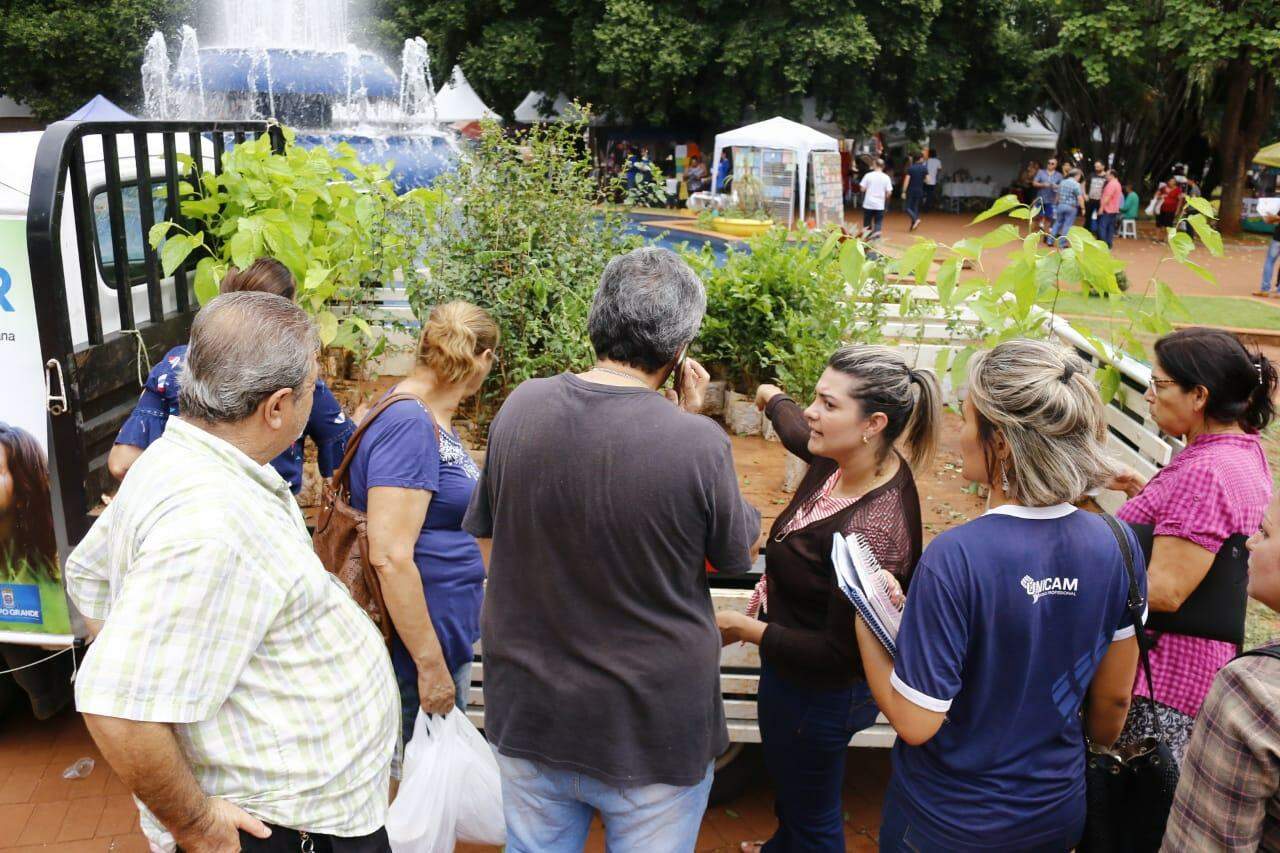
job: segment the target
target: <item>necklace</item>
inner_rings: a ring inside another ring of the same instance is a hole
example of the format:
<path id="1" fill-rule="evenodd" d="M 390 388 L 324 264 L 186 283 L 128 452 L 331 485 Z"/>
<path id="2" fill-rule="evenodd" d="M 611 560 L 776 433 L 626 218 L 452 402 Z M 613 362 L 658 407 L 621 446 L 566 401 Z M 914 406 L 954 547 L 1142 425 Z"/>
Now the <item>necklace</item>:
<path id="1" fill-rule="evenodd" d="M 595 366 L 591 370 L 613 375 L 621 378 L 628 379 L 639 384 L 647 386 L 647 382 L 632 374 L 622 371 L 602 366 Z"/>

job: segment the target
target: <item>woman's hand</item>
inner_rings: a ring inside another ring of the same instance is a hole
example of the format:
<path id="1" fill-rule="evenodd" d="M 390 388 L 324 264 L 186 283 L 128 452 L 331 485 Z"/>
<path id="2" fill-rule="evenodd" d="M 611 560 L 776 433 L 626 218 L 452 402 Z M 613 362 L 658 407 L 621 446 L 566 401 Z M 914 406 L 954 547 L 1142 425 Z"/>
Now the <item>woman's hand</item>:
<path id="1" fill-rule="evenodd" d="M 418 668 L 419 705 L 426 714 L 447 715 L 455 706 L 456 699 L 454 681 L 442 659 L 429 666 Z"/>
<path id="2" fill-rule="evenodd" d="M 763 411 L 771 400 L 775 397 L 785 393 L 780 387 L 770 384 L 763 384 L 758 387 L 755 400 L 756 407 Z"/>
<path id="3" fill-rule="evenodd" d="M 881 569 L 877 574 L 881 577 L 888 591 L 889 598 L 895 607 L 902 608 L 905 602 L 905 595 L 902 590 L 901 584 L 895 575 L 887 570 Z"/>
<path id="4" fill-rule="evenodd" d="M 766 624 L 739 611 L 729 610 L 725 610 L 716 612 L 716 621 L 722 637 L 722 645 L 728 645 L 734 642 L 746 642 L 758 645 L 761 641 Z"/>
<path id="5" fill-rule="evenodd" d="M 1107 489 L 1124 492 L 1131 499 L 1142 491 L 1148 481 L 1132 468 L 1126 468 L 1107 481 L 1105 485 Z"/>

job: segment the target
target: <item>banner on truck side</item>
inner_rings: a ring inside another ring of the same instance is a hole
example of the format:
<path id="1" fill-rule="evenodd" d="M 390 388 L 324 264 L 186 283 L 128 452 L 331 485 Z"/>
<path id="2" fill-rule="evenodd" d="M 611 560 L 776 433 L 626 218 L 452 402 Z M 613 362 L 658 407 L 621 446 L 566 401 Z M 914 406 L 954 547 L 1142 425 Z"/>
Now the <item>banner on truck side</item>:
<path id="1" fill-rule="evenodd" d="M 26 244 L 26 221 L 20 218 L 0 217 L 0 371 L 0 421 L 8 426 L 0 440 L 0 517 L 10 515 L 13 523 L 0 526 L 0 584 L 0 642 L 10 642 L 64 645 L 72 641 L 72 627 L 54 542 L 47 459 L 48 445 L 44 376 Z"/>

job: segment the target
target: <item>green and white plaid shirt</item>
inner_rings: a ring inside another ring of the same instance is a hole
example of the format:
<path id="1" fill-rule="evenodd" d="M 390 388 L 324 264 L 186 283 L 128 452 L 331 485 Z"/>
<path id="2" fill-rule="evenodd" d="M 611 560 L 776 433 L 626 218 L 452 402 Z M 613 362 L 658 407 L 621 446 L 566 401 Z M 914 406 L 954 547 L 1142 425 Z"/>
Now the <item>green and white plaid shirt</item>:
<path id="1" fill-rule="evenodd" d="M 285 481 L 269 466 L 258 465 L 230 444 L 174 417 L 163 434 L 135 463 L 118 494 L 69 559 L 66 574 L 69 596 L 86 616 L 106 621 L 76 678 L 76 701 L 80 712 L 126 719 L 170 723 L 204 793 L 228 799 L 273 825 L 341 836 L 363 836 L 383 826 L 387 808 L 389 768 L 399 731 L 399 694 L 386 649 L 378 630 L 316 558 L 300 511 Z M 142 821 L 148 836 L 159 842 L 164 833 L 145 811 Z"/>

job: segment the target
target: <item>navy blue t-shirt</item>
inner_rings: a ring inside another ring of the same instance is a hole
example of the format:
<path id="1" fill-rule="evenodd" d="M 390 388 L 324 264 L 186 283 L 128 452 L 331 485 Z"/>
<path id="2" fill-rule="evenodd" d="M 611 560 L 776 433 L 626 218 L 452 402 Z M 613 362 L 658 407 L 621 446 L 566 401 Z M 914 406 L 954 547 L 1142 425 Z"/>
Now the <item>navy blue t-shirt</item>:
<path id="1" fill-rule="evenodd" d="M 415 400 L 394 402 L 369 425 L 356 451 L 349 472 L 352 507 L 366 512 L 369 487 L 389 487 L 424 490 L 433 493 L 426 518 L 415 545 L 414 560 L 421 577 L 430 616 L 450 672 L 472 659 L 474 643 L 480 638 L 479 621 L 485 571 L 477 541 L 460 527 L 479 477 L 479 470 L 456 434 L 442 429 L 437 442 L 434 422 L 424 407 Z M 392 643 L 392 661 L 399 677 L 415 677 L 417 667 L 397 635 Z"/>
<path id="2" fill-rule="evenodd" d="M 928 172 L 926 164 L 922 162 L 917 162 L 907 168 L 906 173 L 910 178 L 907 190 L 909 195 L 924 194 L 925 181 Z"/>
<path id="3" fill-rule="evenodd" d="M 1083 729 L 1079 713 L 1096 669 L 1113 641 L 1133 636 L 1134 630 L 1127 608 L 1128 578 L 1116 538 L 1103 518 L 1064 504 L 1052 507 L 1003 506 L 938 537 L 924 552 L 912 580 L 897 641 L 898 654 L 891 680 L 898 692 L 918 706 L 948 714 L 938 733 L 923 746 L 895 745 L 889 799 L 926 833 L 956 849 L 1021 849 L 1060 838 L 1083 827 L 1085 805 Z M 1122 525 L 1129 537 L 1140 588 L 1145 595 L 1146 579 L 1141 550 L 1129 529 Z"/>

